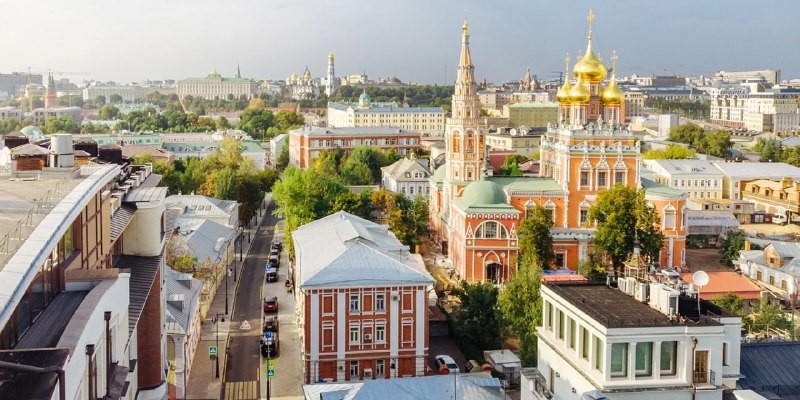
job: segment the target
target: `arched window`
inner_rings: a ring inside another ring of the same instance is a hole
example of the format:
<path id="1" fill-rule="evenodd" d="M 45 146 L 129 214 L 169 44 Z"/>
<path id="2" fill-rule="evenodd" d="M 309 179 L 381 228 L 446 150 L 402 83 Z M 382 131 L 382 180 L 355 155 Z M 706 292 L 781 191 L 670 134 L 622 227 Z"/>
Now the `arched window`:
<path id="1" fill-rule="evenodd" d="M 509 236 L 507 229 L 500 223 L 495 221 L 486 221 L 480 225 L 476 228 L 474 236 L 475 238 L 492 239 L 507 239 Z"/>

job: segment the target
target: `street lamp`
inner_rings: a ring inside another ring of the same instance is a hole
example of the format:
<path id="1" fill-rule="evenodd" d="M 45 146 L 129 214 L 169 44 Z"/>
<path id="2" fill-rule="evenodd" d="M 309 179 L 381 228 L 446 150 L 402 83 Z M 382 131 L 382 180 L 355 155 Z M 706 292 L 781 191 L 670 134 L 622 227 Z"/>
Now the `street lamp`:
<path id="1" fill-rule="evenodd" d="M 212 322 L 215 326 L 216 332 L 216 341 L 217 355 L 215 359 L 216 365 L 216 378 L 220 378 L 219 365 L 219 357 L 220 353 L 219 346 L 219 322 L 225 322 L 225 316 L 220 313 L 216 313 L 214 317 L 212 318 Z M 220 320 L 220 315 L 222 316 Z"/>

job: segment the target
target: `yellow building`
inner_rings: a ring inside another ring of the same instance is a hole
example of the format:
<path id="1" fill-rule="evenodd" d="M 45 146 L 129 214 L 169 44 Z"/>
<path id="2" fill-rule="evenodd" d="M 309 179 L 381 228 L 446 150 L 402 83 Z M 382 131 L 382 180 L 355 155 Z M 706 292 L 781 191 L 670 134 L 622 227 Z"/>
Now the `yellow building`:
<path id="1" fill-rule="evenodd" d="M 512 127 L 526 126 L 530 128 L 546 128 L 549 124 L 554 124 L 558 122 L 558 103 L 552 102 L 541 103 L 531 102 L 522 102 L 520 103 L 508 104 L 503 106 L 503 116 L 509 119 L 509 122 Z"/>
<path id="2" fill-rule="evenodd" d="M 421 132 L 424 135 L 441 136 L 444 130 L 445 122 L 445 113 L 441 107 L 419 107 L 399 106 L 393 102 L 372 102 L 369 95 L 365 91 L 360 97 L 358 103 L 340 102 L 328 102 L 328 126 L 336 128 L 367 127 L 392 127 Z"/>

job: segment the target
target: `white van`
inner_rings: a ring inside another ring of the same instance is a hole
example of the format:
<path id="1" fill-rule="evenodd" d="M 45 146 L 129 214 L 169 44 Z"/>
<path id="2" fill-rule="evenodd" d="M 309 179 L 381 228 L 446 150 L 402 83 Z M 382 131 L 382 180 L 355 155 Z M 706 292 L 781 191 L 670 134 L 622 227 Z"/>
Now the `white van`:
<path id="1" fill-rule="evenodd" d="M 772 223 L 776 224 L 783 225 L 787 224 L 787 218 L 785 214 L 773 214 L 772 219 Z"/>

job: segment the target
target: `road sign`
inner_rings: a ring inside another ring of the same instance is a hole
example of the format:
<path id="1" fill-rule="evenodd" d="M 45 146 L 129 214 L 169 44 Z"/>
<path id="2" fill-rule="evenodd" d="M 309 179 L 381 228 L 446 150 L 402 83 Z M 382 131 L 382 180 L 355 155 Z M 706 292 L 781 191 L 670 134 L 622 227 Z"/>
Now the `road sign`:
<path id="1" fill-rule="evenodd" d="M 275 360 L 271 359 L 267 359 L 267 376 L 270 377 L 274 377 L 275 375 Z"/>
<path id="2" fill-rule="evenodd" d="M 213 345 L 210 346 L 208 351 L 210 356 L 216 356 L 218 353 L 217 349 L 218 350 L 217 346 Z"/>
<path id="3" fill-rule="evenodd" d="M 273 335 L 274 334 L 270 331 L 265 331 L 264 334 L 265 339 L 272 339 Z"/>
<path id="4" fill-rule="evenodd" d="M 246 320 L 241 324 L 240 329 L 241 330 L 250 330 L 251 328 L 251 326 L 247 320 Z"/>
<path id="5" fill-rule="evenodd" d="M 268 370 L 267 372 L 267 376 L 270 377 L 274 377 L 275 375 L 275 371 L 273 370 Z"/>

